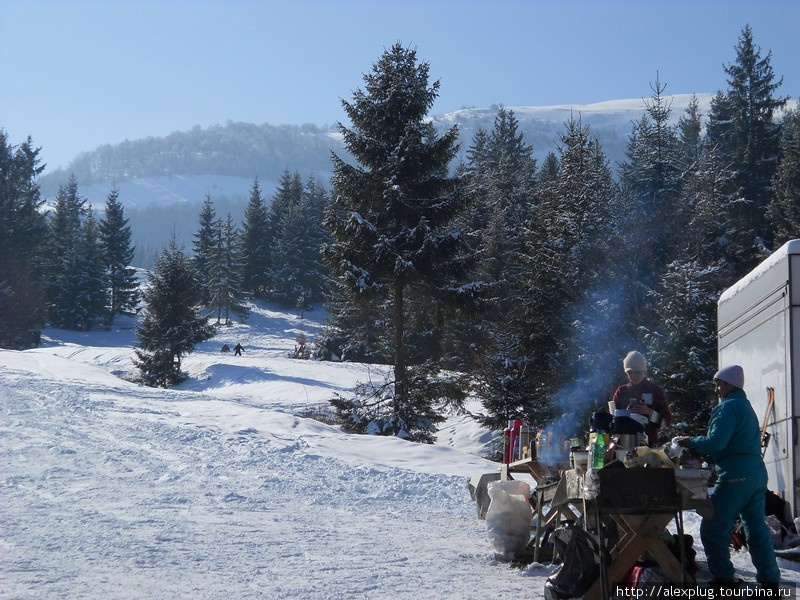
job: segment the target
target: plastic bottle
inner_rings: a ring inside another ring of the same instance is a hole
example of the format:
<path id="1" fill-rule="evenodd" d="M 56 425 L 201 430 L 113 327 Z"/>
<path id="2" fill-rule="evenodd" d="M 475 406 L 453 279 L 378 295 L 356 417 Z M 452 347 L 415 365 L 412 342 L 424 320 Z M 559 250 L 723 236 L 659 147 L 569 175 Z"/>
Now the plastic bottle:
<path id="1" fill-rule="evenodd" d="M 518 458 L 520 460 L 528 458 L 528 450 L 530 442 L 530 427 L 523 425 L 520 429 L 519 435 L 520 443 L 519 441 L 520 452 Z"/>
<path id="2" fill-rule="evenodd" d="M 605 451 L 605 438 L 603 430 L 598 429 L 597 431 L 592 449 L 592 455 L 591 459 L 593 468 L 599 469 L 604 467 Z"/>

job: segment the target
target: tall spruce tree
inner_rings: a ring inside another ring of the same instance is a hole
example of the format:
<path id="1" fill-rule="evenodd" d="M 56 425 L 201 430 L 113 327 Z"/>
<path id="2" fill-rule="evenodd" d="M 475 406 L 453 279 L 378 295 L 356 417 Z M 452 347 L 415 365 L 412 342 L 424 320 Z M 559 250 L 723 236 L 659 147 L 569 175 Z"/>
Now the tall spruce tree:
<path id="1" fill-rule="evenodd" d="M 81 252 L 78 258 L 78 269 L 79 279 L 77 287 L 77 301 L 73 309 L 74 313 L 75 327 L 79 329 L 89 330 L 95 325 L 106 320 L 109 313 L 109 290 L 107 286 L 105 267 L 105 262 L 99 237 L 98 225 L 90 206 L 84 221 L 81 244 Z"/>
<path id="2" fill-rule="evenodd" d="M 783 80 L 776 79 L 771 63 L 771 51 L 762 57 L 760 47 L 755 46 L 752 29 L 748 25 L 742 30 L 736 48 L 736 61 L 724 67 L 728 78 L 728 91 L 712 105 L 707 133 L 712 143 L 718 145 L 723 157 L 732 165 L 734 193 L 743 200 L 736 205 L 737 229 L 729 234 L 731 238 L 743 237 L 754 247 L 762 248 L 761 253 L 744 248 L 737 271 L 742 274 L 751 268 L 772 247 L 773 233 L 767 222 L 766 210 L 773 197 L 772 181 L 778 164 L 780 137 L 780 125 L 775 119 L 777 111 L 785 106 L 786 98 L 775 95 Z"/>
<path id="3" fill-rule="evenodd" d="M 307 307 L 324 299 L 325 290 L 325 281 L 328 275 L 327 269 L 322 259 L 321 252 L 323 245 L 330 241 L 328 234 L 323 225 L 324 214 L 329 204 L 329 196 L 327 191 L 318 179 L 310 177 L 306 184 L 299 212 L 302 216 L 300 236 L 305 242 L 301 249 L 301 276 L 302 298 L 298 298 L 297 305 Z"/>
<path id="4" fill-rule="evenodd" d="M 193 261 L 198 274 L 201 290 L 201 299 L 206 304 L 210 304 L 210 290 L 208 289 L 209 267 L 217 243 L 216 214 L 214 203 L 211 196 L 207 194 L 201 208 L 199 216 L 199 226 L 194 235 L 193 244 L 194 255 Z"/>
<path id="5" fill-rule="evenodd" d="M 30 138 L 18 146 L 12 146 L 5 131 L 0 128 L 0 257 L 0 348 L 22 348 L 35 345 L 38 341 L 46 310 L 43 266 L 46 243 L 47 224 L 40 210 L 43 203 L 36 180 L 44 168 L 39 157 L 40 149 L 34 147 Z"/>
<path id="6" fill-rule="evenodd" d="M 495 119 L 494 127 L 484 144 L 477 140 L 472 149 L 473 160 L 479 151 L 479 145 L 484 145 L 485 156 L 475 164 L 468 176 L 477 178 L 480 182 L 471 189 L 481 188 L 481 197 L 472 199 L 471 206 L 484 205 L 480 210 L 485 211 L 480 229 L 479 264 L 476 278 L 496 286 L 493 320 L 507 322 L 520 304 L 521 280 L 524 270 L 519 256 L 525 252 L 524 228 L 519 226 L 529 219 L 535 204 L 534 196 L 536 164 L 533 154 L 533 148 L 525 142 L 513 111 L 500 109 Z"/>
<path id="7" fill-rule="evenodd" d="M 220 220 L 215 222 L 214 227 L 216 234 L 213 248 L 208 263 L 208 272 L 206 284 L 209 295 L 209 302 L 208 309 L 212 314 L 216 311 L 216 323 L 220 324 L 223 318 L 226 325 L 230 325 L 230 314 L 233 313 L 243 320 L 249 315 L 249 308 L 244 304 L 245 294 L 241 289 L 242 257 L 238 231 L 229 212 L 225 223 Z"/>
<path id="8" fill-rule="evenodd" d="M 710 133 L 702 139 L 700 155 L 695 167 L 687 171 L 683 188 L 682 201 L 690 218 L 681 238 L 684 245 L 679 258 L 686 260 L 699 259 L 704 268 L 714 267 L 722 290 L 736 281 L 739 276 L 744 255 L 751 255 L 753 251 L 752 239 L 744 240 L 737 233 L 741 231 L 737 215 L 737 206 L 743 201 L 736 192 L 734 166 Z M 723 95 L 719 92 L 712 101 L 708 129 L 712 129 L 714 120 L 725 117 L 713 106 L 722 106 L 725 102 Z"/>
<path id="9" fill-rule="evenodd" d="M 73 174 L 65 185 L 60 186 L 50 220 L 50 229 L 48 239 L 48 257 L 47 262 L 48 284 L 49 320 L 52 325 L 69 329 L 77 329 L 85 327 L 85 319 L 79 304 L 82 300 L 83 270 L 85 266 L 82 260 L 83 224 L 87 214 L 86 200 L 78 194 L 78 182 Z"/>
<path id="10" fill-rule="evenodd" d="M 391 325 L 379 334 L 391 340 L 393 371 L 385 386 L 373 386 L 352 398 L 332 401 L 352 430 L 398 436 L 417 441 L 432 442 L 435 424 L 443 419 L 437 406 L 454 390 L 436 383 L 434 367 L 414 361 L 415 350 L 408 342 L 414 331 L 409 328 L 410 302 L 444 298 L 459 288 L 454 284 L 463 271 L 458 263 L 463 242 L 462 237 L 448 227 L 462 208 L 462 200 L 448 174 L 448 165 L 457 152 L 457 128 L 452 128 L 440 137 L 425 116 L 438 95 L 439 83 L 428 86 L 429 64 L 417 63 L 416 52 L 397 43 L 374 64 L 371 73 L 364 75 L 365 89 L 356 91 L 352 102 L 342 102 L 353 127 L 340 126 L 345 148 L 359 164 L 353 164 L 333 155 L 333 203 L 324 220 L 333 240 L 323 251 L 332 274 L 353 300 L 367 300 Z"/>
<path id="11" fill-rule="evenodd" d="M 469 342 L 460 345 L 472 349 L 472 361 L 477 367 L 474 373 L 475 393 L 489 413 L 483 420 L 486 425 L 500 427 L 511 418 L 522 417 L 530 398 L 528 377 L 532 374 L 531 361 L 524 339 L 525 335 L 526 269 L 524 257 L 527 251 L 524 225 L 535 210 L 536 167 L 532 147 L 524 141 L 513 112 L 499 109 L 491 132 L 478 131 L 469 150 L 464 177 L 470 200 L 470 209 L 474 214 L 470 224 L 477 228 L 479 238 L 477 252 L 479 257 L 473 279 L 486 287 L 487 299 L 483 310 L 474 315 Z"/>
<path id="12" fill-rule="evenodd" d="M 269 209 L 267 219 L 267 241 L 270 255 L 268 277 L 268 298 L 282 303 L 291 305 L 291 301 L 286 299 L 292 294 L 287 291 L 294 285 L 293 281 L 285 281 L 287 269 L 292 268 L 286 263 L 293 258 L 295 240 L 286 240 L 288 236 L 294 237 L 293 233 L 287 231 L 287 227 L 294 223 L 296 216 L 296 211 L 302 199 L 303 187 L 302 180 L 298 172 L 290 173 L 288 169 L 283 172 Z"/>
<path id="13" fill-rule="evenodd" d="M 670 124 L 671 105 L 663 96 L 666 86 L 656 79 L 651 99 L 645 103 L 646 113 L 634 126 L 627 152 L 628 159 L 622 166 L 622 181 L 625 192 L 629 197 L 627 204 L 630 210 L 620 228 L 626 235 L 623 243 L 626 249 L 626 254 L 631 260 L 627 270 L 634 274 L 638 289 L 631 312 L 643 326 L 648 320 L 647 292 L 654 287 L 659 275 L 679 244 L 680 237 L 675 235 L 675 231 L 683 228 L 679 199 L 683 166 L 680 160 L 679 137 L 675 127 Z M 666 222 L 673 223 L 672 227 L 663 227 Z"/>
<path id="14" fill-rule="evenodd" d="M 138 298 L 138 285 L 134 268 L 130 267 L 135 251 L 131 241 L 131 229 L 124 214 L 124 208 L 119 200 L 119 192 L 113 187 L 107 198 L 104 216 L 99 225 L 99 232 L 103 261 L 105 268 L 109 302 L 107 320 L 110 325 L 115 316 L 130 313 L 135 309 Z"/>
<path id="15" fill-rule="evenodd" d="M 685 177 L 690 176 L 692 172 L 696 171 L 703 149 L 703 128 L 698 97 L 693 95 L 684 114 L 679 117 L 677 131 L 680 150 L 679 156 L 683 162 L 682 170 Z"/>
<path id="16" fill-rule="evenodd" d="M 258 179 L 256 177 L 251 189 L 249 201 L 246 209 L 242 235 L 242 252 L 244 260 L 242 278 L 242 290 L 258 298 L 264 298 L 268 287 L 268 274 L 270 270 L 270 249 L 269 245 L 267 211 Z"/>
<path id="17" fill-rule="evenodd" d="M 300 250 L 303 244 L 299 230 L 302 218 L 300 213 L 303 191 L 300 175 L 296 172 L 292 175 L 285 170 L 272 203 L 269 218 L 269 225 L 271 245 L 270 298 L 288 307 L 294 307 L 298 298 L 301 294 L 299 278 L 299 262 Z"/>
<path id="18" fill-rule="evenodd" d="M 179 248 L 174 237 L 157 258 L 155 269 L 150 275 L 143 296 L 145 307 L 141 321 L 136 330 L 137 337 L 135 365 L 139 368 L 144 384 L 154 387 L 170 387 L 184 380 L 186 376 L 181 369 L 182 358 L 193 350 L 197 344 L 213 337 L 215 329 L 208 322 L 208 318 L 201 314 L 201 298 L 202 288 L 193 261 Z"/>

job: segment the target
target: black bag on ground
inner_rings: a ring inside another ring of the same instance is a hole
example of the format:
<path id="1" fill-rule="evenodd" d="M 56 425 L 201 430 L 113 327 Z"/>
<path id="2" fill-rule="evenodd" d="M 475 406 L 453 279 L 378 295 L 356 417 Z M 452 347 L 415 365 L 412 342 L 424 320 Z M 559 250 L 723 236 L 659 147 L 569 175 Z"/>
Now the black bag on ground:
<path id="1" fill-rule="evenodd" d="M 800 533 L 795 530 L 792 516 L 791 507 L 786 501 L 773 491 L 767 490 L 765 494 L 765 516 L 772 515 L 776 517 L 789 533 Z"/>
<path id="2" fill-rule="evenodd" d="M 554 561 L 561 561 L 561 567 L 548 578 L 545 584 L 544 596 L 546 600 L 559 600 L 565 598 L 574 598 L 582 596 L 600 575 L 598 544 L 596 539 L 580 527 L 570 524 L 555 530 L 552 535 L 554 550 Z"/>

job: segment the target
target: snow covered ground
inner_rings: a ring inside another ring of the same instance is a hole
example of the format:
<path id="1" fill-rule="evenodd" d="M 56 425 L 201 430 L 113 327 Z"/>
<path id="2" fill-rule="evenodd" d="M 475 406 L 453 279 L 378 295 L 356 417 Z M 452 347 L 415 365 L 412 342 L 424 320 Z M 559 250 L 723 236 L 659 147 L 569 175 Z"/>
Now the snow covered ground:
<path id="1" fill-rule="evenodd" d="M 419 445 L 392 438 L 353 436 L 301 415 L 370 376 L 370 367 L 288 359 L 300 330 L 313 337 L 322 319 L 321 311 L 302 316 L 259 306 L 247 322 L 227 328 L 184 361 L 191 378 L 176 390 L 144 388 L 124 379 L 134 373 L 132 323 L 121 323 L 111 331 L 84 333 L 46 329 L 41 348 L 22 352 L 0 351 L 0 595 L 3 599 L 274 598 L 542 598 L 545 580 L 554 567 L 536 564 L 522 569 L 497 561 L 465 484 L 469 475 L 497 468 L 479 456 L 492 435 L 461 415 L 443 424 L 437 445 Z M 741 577 L 755 577 L 747 553 L 734 556 Z M 796 581 L 800 564 L 781 560 L 784 579 Z M 244 356 L 219 353 L 223 343 L 244 345 Z M 687 513 L 687 529 L 697 537 L 698 517 Z"/>

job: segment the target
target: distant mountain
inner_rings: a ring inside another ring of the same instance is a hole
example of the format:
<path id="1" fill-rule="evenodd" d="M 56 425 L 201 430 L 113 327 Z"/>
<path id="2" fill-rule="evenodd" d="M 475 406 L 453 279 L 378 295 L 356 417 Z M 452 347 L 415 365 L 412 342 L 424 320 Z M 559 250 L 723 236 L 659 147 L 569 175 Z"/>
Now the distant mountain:
<path id="1" fill-rule="evenodd" d="M 254 179 L 258 177 L 265 198 L 270 201 L 283 171 L 297 172 L 305 179 L 312 175 L 327 185 L 331 173 L 330 152 L 334 151 L 345 158 L 338 129 L 331 127 L 255 124 L 228 121 L 228 124 L 173 133 L 163 138 L 149 138 L 102 146 L 80 155 L 66 168 L 42 176 L 39 181 L 44 197 L 52 201 L 61 185 L 74 173 L 79 185 L 79 191 L 97 211 L 103 208 L 112 185 L 116 187 L 130 221 L 137 252 L 136 266 L 149 266 L 162 245 L 174 234 L 179 242 L 190 248 L 193 234 L 197 230 L 200 205 L 207 194 L 214 200 L 218 218 L 229 213 L 241 223 Z M 504 107 L 513 111 L 527 142 L 533 146 L 535 156 L 540 162 L 550 151 L 556 151 L 567 121 L 573 118 L 590 127 L 590 134 L 600 140 L 613 169 L 625 159 L 625 151 L 633 123 L 643 117 L 646 99 L 610 101 L 586 105 L 532 106 Z M 500 105 L 482 108 L 467 108 L 431 117 L 438 130 L 444 130 L 455 124 L 459 127 L 462 159 L 479 129 L 491 131 Z M 675 123 L 684 114 L 692 95 L 675 95 L 666 97 L 672 108 L 671 117 Z M 699 94 L 698 99 L 702 114 L 707 114 L 712 94 Z"/>
<path id="2" fill-rule="evenodd" d="M 341 147 L 337 130 L 330 128 L 321 128 L 311 125 L 273 125 L 228 122 L 225 126 L 197 127 L 187 131 L 175 132 L 163 138 L 150 137 L 113 145 L 105 145 L 79 155 L 67 167 L 42 176 L 39 181 L 44 196 L 49 199 L 55 196 L 59 187 L 74 173 L 81 191 L 93 204 L 104 203 L 109 190 L 114 185 L 129 192 L 130 196 L 120 193 L 120 200 L 127 206 L 141 207 L 152 203 L 165 204 L 202 200 L 206 193 L 238 196 L 248 189 L 257 175 L 262 182 L 278 181 L 283 170 L 297 171 L 304 175 L 313 174 L 327 180 L 330 170 L 330 149 Z M 241 179 L 248 180 L 244 186 Z"/>
<path id="3" fill-rule="evenodd" d="M 297 171 L 304 177 L 312 175 L 326 182 L 330 175 L 330 152 L 343 153 L 339 132 L 333 127 L 255 124 L 230 122 L 223 126 L 197 127 L 161 138 L 149 138 L 102 146 L 80 155 L 67 167 L 43 176 L 39 182 L 45 197 L 51 199 L 73 173 L 83 194 L 95 207 L 104 204 L 112 184 L 120 190 L 120 200 L 130 208 L 143 208 L 152 204 L 195 203 L 202 201 L 206 193 L 231 199 L 246 197 L 256 175 L 266 191 L 272 189 L 284 170 Z M 633 122 L 641 118 L 645 109 L 644 99 L 610 101 L 586 105 L 532 106 L 504 107 L 513 111 L 528 142 L 539 160 L 556 149 L 565 123 L 573 117 L 589 127 L 591 134 L 600 140 L 613 167 L 624 160 L 626 146 Z M 454 124 L 459 125 L 462 157 L 479 128 L 491 131 L 499 106 L 467 108 L 431 117 L 440 131 Z M 672 117 L 675 121 L 684 114 L 692 95 L 666 96 L 672 107 Z M 699 94 L 701 112 L 707 112 L 712 94 Z"/>

